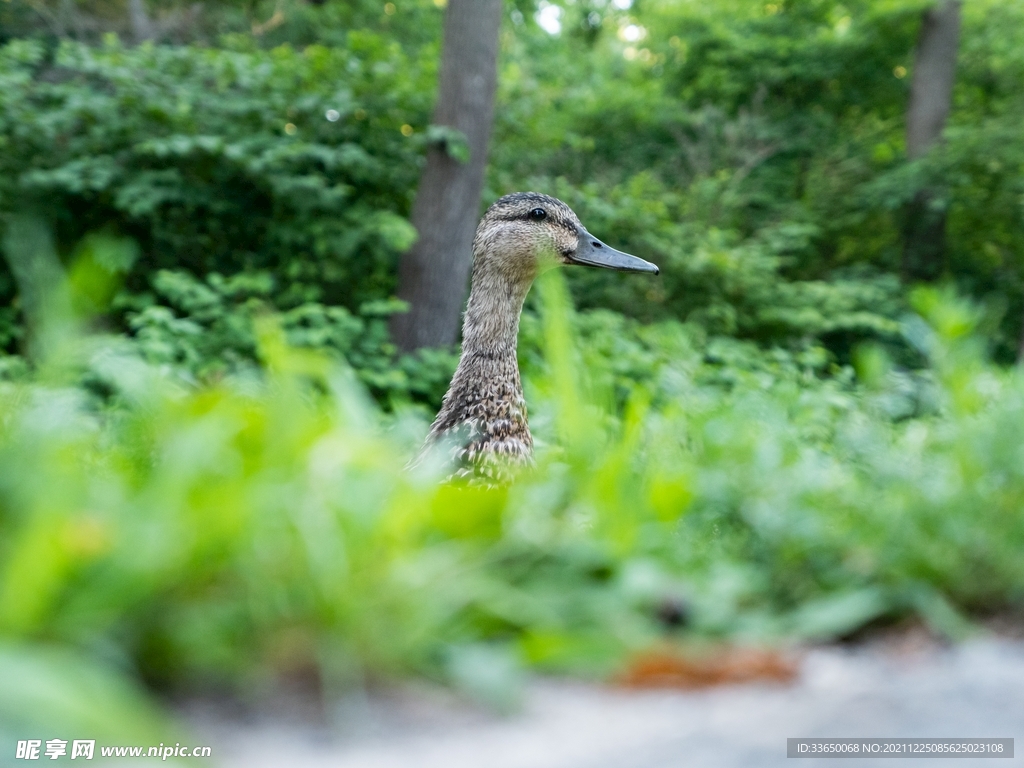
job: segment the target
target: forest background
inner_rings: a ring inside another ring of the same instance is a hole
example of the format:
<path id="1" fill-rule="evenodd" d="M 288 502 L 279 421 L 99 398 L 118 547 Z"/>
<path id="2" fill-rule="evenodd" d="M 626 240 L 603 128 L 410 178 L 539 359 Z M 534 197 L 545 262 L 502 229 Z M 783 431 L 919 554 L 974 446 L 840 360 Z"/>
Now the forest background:
<path id="1" fill-rule="evenodd" d="M 539 286 L 524 314 L 520 356 L 540 449 L 537 469 L 508 489 L 462 489 L 404 469 L 458 360 L 455 347 L 410 349 L 391 340 L 400 260 L 418 238 L 409 216 L 429 151 L 468 161 L 465 137 L 432 121 L 446 4 L 435 0 L 181 3 L 2 1 L 0 5 L 0 379 L 0 669 L 17 684 L 0 694 L 0 730 L 12 736 L 39 722 L 158 733 L 132 685 L 165 695 L 214 690 L 245 698 L 280 680 L 304 680 L 322 695 L 412 673 L 446 681 L 499 707 L 511 705 L 523 669 L 609 676 L 637 649 L 717 637 L 759 644 L 844 637 L 874 623 L 917 617 L 938 633 L 957 639 L 984 617 L 1019 614 L 1024 604 L 1024 383 L 1017 363 L 1024 347 L 1024 3 L 1020 0 L 935 4 L 921 0 L 607 0 L 505 3 L 501 20 L 495 114 L 482 203 L 526 188 L 562 197 L 605 242 L 661 265 L 658 280 L 573 269 Z M 923 149 L 907 137 L 927 19 L 955 5 L 960 40 L 948 48 L 952 110 Z"/>

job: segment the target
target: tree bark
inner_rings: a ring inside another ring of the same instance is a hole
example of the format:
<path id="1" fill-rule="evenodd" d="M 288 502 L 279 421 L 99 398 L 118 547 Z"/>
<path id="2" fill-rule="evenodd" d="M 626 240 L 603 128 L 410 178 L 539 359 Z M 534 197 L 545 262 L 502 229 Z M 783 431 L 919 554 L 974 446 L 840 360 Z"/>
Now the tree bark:
<path id="1" fill-rule="evenodd" d="M 138 44 L 155 37 L 155 28 L 153 22 L 147 12 L 145 5 L 144 0 L 129 0 L 129 17 L 131 25 L 134 42 Z"/>
<path id="2" fill-rule="evenodd" d="M 924 12 L 916 50 L 913 78 L 907 115 L 906 142 L 908 159 L 914 160 L 924 156 L 940 139 L 951 109 L 961 22 L 961 0 L 940 0 L 936 5 Z M 921 189 L 905 210 L 904 243 L 902 270 L 905 280 L 933 280 L 939 277 L 943 268 L 945 245 L 946 215 L 934 205 L 935 195 L 933 189 Z"/>
<path id="3" fill-rule="evenodd" d="M 502 0 L 449 0 L 445 17 L 438 99 L 433 124 L 453 128 L 466 135 L 469 153 L 468 162 L 459 162 L 442 146 L 430 147 L 412 211 L 412 222 L 419 234 L 418 242 L 404 255 L 400 264 L 397 296 L 411 304 L 409 313 L 394 316 L 391 327 L 394 340 L 403 351 L 455 343 L 472 260 L 472 242 L 479 213 L 492 121 L 497 75 L 498 36 L 503 8 Z"/>

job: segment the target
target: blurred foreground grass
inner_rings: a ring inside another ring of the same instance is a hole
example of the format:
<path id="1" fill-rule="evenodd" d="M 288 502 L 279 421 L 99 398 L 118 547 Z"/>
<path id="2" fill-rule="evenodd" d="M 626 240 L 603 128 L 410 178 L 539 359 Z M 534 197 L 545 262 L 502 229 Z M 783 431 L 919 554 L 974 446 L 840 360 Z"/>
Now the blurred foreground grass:
<path id="1" fill-rule="evenodd" d="M 124 339 L 84 333 L 79 321 L 40 323 L 36 375 L 0 383 L 0 731 L 6 742 L 59 722 L 69 736 L 101 723 L 122 739 L 155 731 L 133 684 L 166 693 L 209 692 L 256 698 L 282 681 L 311 683 L 326 696 L 384 679 L 421 674 L 453 684 L 497 707 L 511 706 L 523 669 L 601 676 L 613 673 L 628 653 L 668 639 L 718 637 L 759 644 L 840 637 L 876 620 L 914 614 L 952 639 L 970 630 L 969 617 L 1024 608 L 1024 375 L 987 364 L 973 309 L 941 291 L 919 292 L 905 332 L 930 361 L 929 372 L 910 385 L 877 348 L 862 349 L 856 385 L 848 375 L 819 376 L 820 361 L 703 339 L 679 323 L 642 327 L 602 313 L 573 316 L 558 275 L 540 284 L 540 314 L 524 318 L 523 363 L 539 450 L 537 467 L 506 489 L 444 486 L 440 465 L 404 470 L 427 427 L 417 412 L 382 413 L 344 366 L 287 345 L 272 315 L 256 324 L 265 370 L 198 387 L 146 364 Z M 72 272 L 71 297 L 53 299 L 54 317 L 72 317 L 81 286 L 97 283 Z"/>

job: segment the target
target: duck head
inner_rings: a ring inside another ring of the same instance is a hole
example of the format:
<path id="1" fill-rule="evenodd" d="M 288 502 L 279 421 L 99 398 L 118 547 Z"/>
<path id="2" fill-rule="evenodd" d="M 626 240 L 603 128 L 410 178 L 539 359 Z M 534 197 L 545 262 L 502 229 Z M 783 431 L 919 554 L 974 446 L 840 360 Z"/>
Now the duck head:
<path id="1" fill-rule="evenodd" d="M 539 272 L 557 265 L 579 265 L 620 271 L 659 274 L 659 268 L 650 262 L 612 248 L 588 232 L 568 205 L 554 197 L 532 192 L 508 194 L 495 202 L 486 212 L 478 227 L 474 243 L 474 272 L 496 273 L 515 283 L 529 285 Z"/>

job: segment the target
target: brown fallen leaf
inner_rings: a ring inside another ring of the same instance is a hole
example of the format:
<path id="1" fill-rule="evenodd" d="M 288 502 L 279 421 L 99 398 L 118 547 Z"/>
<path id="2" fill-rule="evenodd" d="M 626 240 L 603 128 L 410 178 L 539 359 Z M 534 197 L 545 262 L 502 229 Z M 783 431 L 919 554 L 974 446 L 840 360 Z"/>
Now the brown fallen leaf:
<path id="1" fill-rule="evenodd" d="M 798 664 L 794 658 L 776 650 L 767 649 L 722 647 L 708 652 L 685 652 L 679 649 L 661 648 L 642 652 L 633 657 L 615 680 L 617 684 L 632 688 L 697 688 L 725 684 L 760 681 L 787 682 L 793 680 L 798 671 Z"/>

